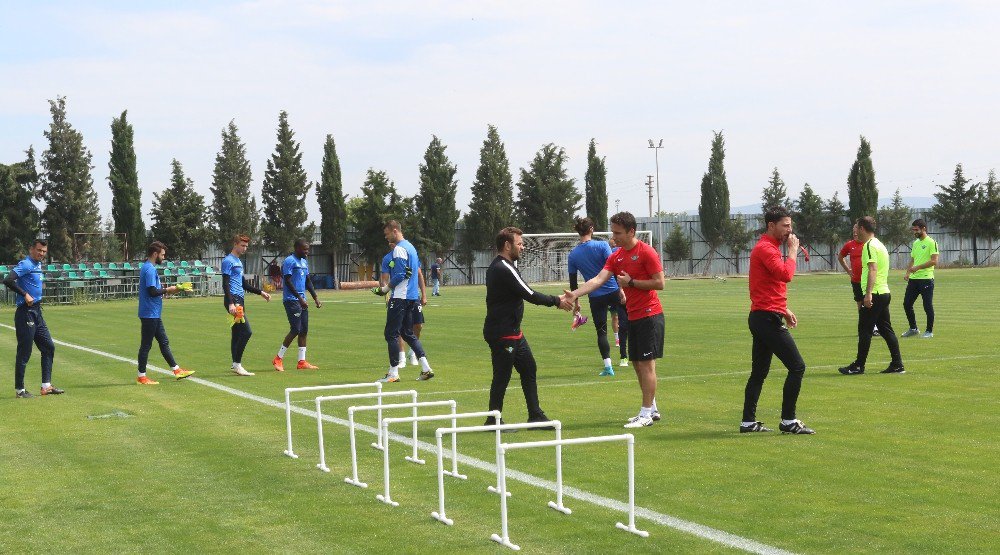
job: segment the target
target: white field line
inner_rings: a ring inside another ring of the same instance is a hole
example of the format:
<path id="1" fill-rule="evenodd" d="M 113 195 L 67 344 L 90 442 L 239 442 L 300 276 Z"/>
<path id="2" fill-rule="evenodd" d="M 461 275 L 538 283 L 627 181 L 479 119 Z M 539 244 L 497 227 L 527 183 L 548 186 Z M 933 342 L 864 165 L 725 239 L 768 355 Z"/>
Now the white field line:
<path id="1" fill-rule="evenodd" d="M 748 552 L 764 555 L 793 555 L 791 552 L 717 529 L 637 506 L 635 510 L 636 516 L 707 540 Z M 621 512 L 628 512 L 628 506 L 625 502 L 601 496 L 576 488 L 564 486 L 564 496 L 587 502 L 606 509 Z M 196 377 L 188 377 L 186 381 L 197 383 L 233 395 L 284 411 L 284 402 L 268 398 Z M 555 492 L 557 487 L 554 482 L 519 471 L 507 470 L 507 477 L 529 485 Z M 138 365 L 136 360 L 91 348 L 53 339 L 56 344 L 118 361 Z M 492 463 L 464 455 L 458 455 L 459 462 L 492 474 L 496 474 L 496 466 Z M 412 446 L 412 439 L 390 431 L 388 438 L 403 444 Z M 422 440 L 416 444 L 421 451 L 436 454 L 436 446 Z M 316 411 L 293 406 L 291 411 L 315 419 Z M 348 427 L 349 421 L 324 414 L 324 421 Z M 378 431 L 373 427 L 356 423 L 354 428 L 375 435 Z M 147 364 L 147 369 L 171 376 L 171 371 Z M 12 326 L 0 324 L 3 328 L 14 330 Z M 450 453 L 446 452 L 443 457 L 450 458 Z"/>

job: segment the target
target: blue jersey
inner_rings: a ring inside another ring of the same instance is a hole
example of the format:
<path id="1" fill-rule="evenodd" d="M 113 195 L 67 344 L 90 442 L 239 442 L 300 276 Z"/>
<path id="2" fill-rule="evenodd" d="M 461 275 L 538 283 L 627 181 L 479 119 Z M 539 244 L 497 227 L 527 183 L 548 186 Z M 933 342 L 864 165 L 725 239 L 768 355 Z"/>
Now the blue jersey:
<path id="1" fill-rule="evenodd" d="M 140 272 L 138 314 L 139 318 L 160 318 L 162 313 L 162 296 L 151 296 L 148 292 L 148 287 L 161 288 L 161 283 L 155 266 L 147 260 L 141 267 Z"/>
<path id="2" fill-rule="evenodd" d="M 593 278 L 604 269 L 606 263 L 612 252 L 609 244 L 605 241 L 589 240 L 578 245 L 572 250 L 568 258 L 568 271 L 571 276 L 579 272 L 583 277 L 585 282 Z M 619 290 L 616 278 L 612 277 L 599 288 L 589 294 L 590 297 L 602 296 Z"/>
<path id="3" fill-rule="evenodd" d="M 16 281 L 18 286 L 34 299 L 34 303 L 41 301 L 43 294 L 43 284 L 44 278 L 41 262 L 36 262 L 29 256 L 24 259 L 13 268 L 12 272 L 16 277 Z M 21 306 L 25 304 L 25 300 L 23 296 L 17 295 L 15 300 L 16 306 Z"/>
<path id="4" fill-rule="evenodd" d="M 393 252 L 388 252 L 383 258 L 381 264 L 381 273 L 385 274 L 389 274 L 392 267 Z"/>
<path id="5" fill-rule="evenodd" d="M 291 276 L 290 281 L 296 292 L 304 298 L 306 287 L 306 279 L 309 273 L 308 262 L 307 258 L 297 258 L 293 253 L 283 260 L 282 269 L 282 276 Z M 296 293 L 285 287 L 283 297 L 284 301 L 297 301 L 301 298 Z"/>
<path id="6" fill-rule="evenodd" d="M 231 296 L 237 297 L 244 297 L 245 293 L 243 283 L 244 266 L 240 258 L 231 253 L 223 259 L 221 266 L 221 274 L 229 276 L 229 292 Z"/>
<path id="7" fill-rule="evenodd" d="M 393 252 L 393 264 L 400 265 L 400 269 L 395 267 L 390 279 L 390 284 L 393 288 L 393 298 L 404 298 L 408 300 L 420 300 L 419 280 L 420 264 L 419 257 L 415 248 L 409 241 L 403 239 L 397 245 Z"/>

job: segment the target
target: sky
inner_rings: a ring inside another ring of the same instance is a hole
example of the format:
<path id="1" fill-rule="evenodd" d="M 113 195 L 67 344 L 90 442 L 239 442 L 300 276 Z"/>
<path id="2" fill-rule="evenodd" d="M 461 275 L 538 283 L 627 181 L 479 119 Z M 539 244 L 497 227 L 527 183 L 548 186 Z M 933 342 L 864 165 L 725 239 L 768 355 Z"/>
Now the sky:
<path id="1" fill-rule="evenodd" d="M 996 60 L 1000 47 L 1000 3 L 986 1 L 694 2 L 563 2 L 481 1 L 26 2 L 0 1 L 0 163 L 18 162 L 31 144 L 41 153 L 50 119 L 48 100 L 66 95 L 69 121 L 82 133 L 93 158 L 93 176 L 103 216 L 111 213 L 108 167 L 111 120 L 126 109 L 133 125 L 144 214 L 169 182 L 171 160 L 177 158 L 206 200 L 223 127 L 234 120 L 246 145 L 254 176 L 253 194 L 259 195 L 266 161 L 275 148 L 278 112 L 287 110 L 310 180 L 319 181 L 324 138 L 334 136 L 343 170 L 344 192 L 356 197 L 368 169 L 385 170 L 403 196 L 418 192 L 418 166 L 433 135 L 440 137 L 458 170 L 458 208 L 465 214 L 488 124 L 497 125 L 516 179 L 542 145 L 554 142 L 569 154 L 568 171 L 582 194 L 588 142 L 595 138 L 599 155 L 606 158 L 609 207 L 648 216 L 646 176 L 659 174 L 659 204 L 663 211 L 696 210 L 714 131 L 725 132 L 727 174 L 733 206 L 757 203 L 773 168 L 778 168 L 793 198 L 807 182 L 825 199 L 837 192 L 846 203 L 846 179 L 862 135 L 871 141 L 880 196 L 930 197 L 961 162 L 968 178 L 984 181 L 990 168 L 1000 168 L 1000 74 Z M 311 190 L 306 205 L 317 222 L 319 212 Z M 664 143 L 655 155 L 647 140 Z"/>

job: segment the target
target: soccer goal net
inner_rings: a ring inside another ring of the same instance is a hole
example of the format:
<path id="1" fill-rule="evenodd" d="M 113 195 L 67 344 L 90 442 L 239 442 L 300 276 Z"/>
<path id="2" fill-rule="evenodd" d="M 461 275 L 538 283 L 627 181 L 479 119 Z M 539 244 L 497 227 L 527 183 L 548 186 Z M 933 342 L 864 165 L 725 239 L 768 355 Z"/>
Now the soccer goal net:
<path id="1" fill-rule="evenodd" d="M 580 236 L 575 233 L 550 233 L 546 234 L 523 234 L 524 249 L 518 261 L 518 269 L 528 282 L 568 282 L 568 257 L 573 248 L 579 244 Z M 636 231 L 636 237 L 647 244 L 651 244 L 652 238 L 652 230 Z M 611 232 L 593 232 L 593 240 L 606 242 L 611 239 Z"/>

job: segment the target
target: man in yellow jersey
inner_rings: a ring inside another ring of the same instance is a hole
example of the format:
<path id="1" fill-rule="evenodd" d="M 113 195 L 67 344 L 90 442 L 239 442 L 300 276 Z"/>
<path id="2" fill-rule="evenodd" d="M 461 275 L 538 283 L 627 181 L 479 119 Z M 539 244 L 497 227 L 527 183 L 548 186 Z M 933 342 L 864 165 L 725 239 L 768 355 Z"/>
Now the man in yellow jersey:
<path id="1" fill-rule="evenodd" d="M 870 215 L 857 220 L 858 240 L 864 243 L 862 251 L 862 285 L 864 293 L 858 327 L 858 347 L 856 360 L 847 366 L 839 369 L 842 374 L 848 375 L 863 374 L 871 342 L 873 327 L 877 325 L 890 351 L 891 361 L 889 366 L 880 373 L 905 373 L 897 339 L 891 325 L 889 307 L 891 297 L 888 285 L 889 259 L 888 249 L 875 237 L 875 221 Z"/>
<path id="2" fill-rule="evenodd" d="M 909 329 L 903 333 L 902 337 L 916 336 L 920 333 L 917 326 L 916 317 L 913 307 L 918 296 L 922 297 L 923 305 L 927 320 L 926 331 L 922 334 L 921 338 L 932 338 L 935 313 L 933 308 L 934 278 L 934 269 L 938 261 L 939 253 L 935 240 L 928 235 L 926 223 L 923 219 L 916 219 L 912 224 L 911 230 L 916 238 L 912 245 L 910 262 L 904 279 L 908 281 L 903 303 L 903 307 L 908 320 Z"/>

